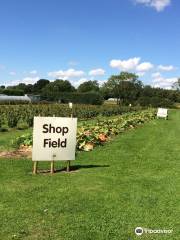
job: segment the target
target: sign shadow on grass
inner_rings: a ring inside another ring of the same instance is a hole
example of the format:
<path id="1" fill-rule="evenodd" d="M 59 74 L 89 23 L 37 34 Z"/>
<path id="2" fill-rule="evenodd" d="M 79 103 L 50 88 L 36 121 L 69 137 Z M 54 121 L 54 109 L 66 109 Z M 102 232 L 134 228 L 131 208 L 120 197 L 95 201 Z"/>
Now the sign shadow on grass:
<path id="1" fill-rule="evenodd" d="M 73 165 L 69 168 L 73 171 L 74 171 L 82 169 L 98 168 L 106 168 L 111 166 L 109 165 L 103 165 L 91 164 L 89 165 Z M 65 168 L 64 168 L 59 171 L 63 171 L 67 169 Z"/>
<path id="2" fill-rule="evenodd" d="M 72 173 L 77 171 L 77 173 L 80 169 L 84 169 L 99 168 L 107 168 L 111 166 L 109 165 L 103 165 L 91 164 L 89 165 L 71 165 L 70 168 L 70 172 L 68 173 Z M 59 169 L 57 168 L 58 169 L 54 169 L 54 173 L 67 172 L 66 170 L 68 169 L 65 167 L 63 167 Z M 50 173 L 50 170 L 40 169 L 42 170 L 38 170 L 38 173 L 42 173 L 47 174 L 45 173 Z"/>

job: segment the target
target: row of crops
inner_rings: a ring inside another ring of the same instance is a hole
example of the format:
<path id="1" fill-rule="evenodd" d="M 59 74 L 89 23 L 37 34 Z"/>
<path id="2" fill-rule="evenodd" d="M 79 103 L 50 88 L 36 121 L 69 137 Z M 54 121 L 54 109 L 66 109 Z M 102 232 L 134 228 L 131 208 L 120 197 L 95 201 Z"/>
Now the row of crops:
<path id="1" fill-rule="evenodd" d="M 117 116 L 113 118 L 104 118 L 104 119 L 93 122 L 84 121 L 82 125 L 78 127 L 77 136 L 77 150 L 87 151 L 91 150 L 95 147 L 103 144 L 113 138 L 114 136 L 119 134 L 123 132 L 128 129 L 132 129 L 140 125 L 153 119 L 154 119 L 155 115 L 155 110 L 153 109 L 150 109 L 146 110 L 124 114 L 120 116 Z M 19 146 L 23 145 L 24 146 L 30 146 L 33 144 L 32 137 L 32 133 L 24 135 L 23 135 L 19 137 L 15 140 L 15 145 L 19 147 Z"/>
<path id="2" fill-rule="evenodd" d="M 24 129 L 27 127 L 33 127 L 33 120 L 34 116 L 47 116 L 68 117 L 73 112 L 73 116 L 82 119 L 90 119 L 99 116 L 105 116 L 120 115 L 128 112 L 137 111 L 141 109 L 138 107 L 122 107 L 114 105 L 111 106 L 107 105 L 100 106 L 88 105 L 75 105 L 72 111 L 67 104 L 40 104 L 36 105 L 31 104 L 27 105 L 0 105 L 0 126 L 1 130 L 8 128 L 12 128 L 16 127 L 20 129 Z"/>

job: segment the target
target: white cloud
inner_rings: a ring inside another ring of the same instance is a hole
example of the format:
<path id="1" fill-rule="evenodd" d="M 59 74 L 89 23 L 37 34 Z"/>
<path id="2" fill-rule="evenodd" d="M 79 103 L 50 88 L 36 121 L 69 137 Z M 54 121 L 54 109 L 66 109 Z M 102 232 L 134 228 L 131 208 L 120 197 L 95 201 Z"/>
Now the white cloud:
<path id="1" fill-rule="evenodd" d="M 152 86 L 152 87 L 157 88 L 161 88 L 169 90 L 173 89 L 172 88 L 172 86 L 168 85 L 159 84 L 155 84 L 153 85 Z"/>
<path id="2" fill-rule="evenodd" d="M 89 75 L 92 76 L 103 76 L 105 74 L 105 70 L 104 69 L 98 68 L 99 69 L 94 69 L 90 71 L 89 70 Z"/>
<path id="3" fill-rule="evenodd" d="M 37 74 L 37 70 L 33 70 L 29 72 L 31 73 L 29 74 L 33 74 L 36 75 Z"/>
<path id="4" fill-rule="evenodd" d="M 74 69 L 69 69 L 65 71 L 62 70 L 51 72 L 48 73 L 48 76 L 53 77 L 59 79 L 67 80 L 68 79 L 74 78 L 81 77 L 85 75 L 84 71 L 80 70 L 78 71 Z"/>
<path id="5" fill-rule="evenodd" d="M 90 81 L 90 79 L 84 78 L 80 78 L 79 80 L 73 81 L 72 80 L 70 81 L 73 86 L 77 88 L 79 85 L 87 81 Z M 106 80 L 99 80 L 98 82 L 101 87 L 106 81 L 107 83 L 107 80 Z"/>
<path id="6" fill-rule="evenodd" d="M 113 68 L 118 68 L 119 70 L 126 71 L 135 70 L 138 65 L 140 61 L 140 58 L 138 57 L 134 57 L 136 58 L 131 58 L 127 60 L 120 60 L 114 59 L 110 61 L 110 66 Z"/>
<path id="7" fill-rule="evenodd" d="M 172 89 L 172 87 L 173 83 L 177 82 L 178 78 L 176 77 L 167 78 L 162 76 L 161 72 L 156 72 L 151 75 L 153 79 L 152 82 L 153 82 L 152 86 L 157 88 Z M 174 70 L 174 67 L 170 65 L 171 66 L 167 66 L 159 65 L 158 68 L 158 70 L 165 71 L 170 71 Z"/>
<path id="8" fill-rule="evenodd" d="M 163 88 L 167 89 L 171 89 L 173 84 L 173 83 L 177 82 L 178 78 L 177 77 L 167 78 L 163 77 L 159 72 L 152 74 L 153 79 L 152 83 L 153 82 L 152 86 L 155 87 Z"/>
<path id="9" fill-rule="evenodd" d="M 136 69 L 137 71 L 141 72 L 145 72 L 150 70 L 154 67 L 153 64 L 152 64 L 149 62 L 144 62 L 140 64 L 139 64 Z"/>
<path id="10" fill-rule="evenodd" d="M 164 85 L 168 84 L 171 84 L 177 81 L 179 79 L 175 77 L 171 78 L 157 77 L 159 78 L 154 79 L 153 82 L 157 82 L 161 84 L 166 84 Z"/>
<path id="11" fill-rule="evenodd" d="M 37 76 L 38 77 L 27 77 L 23 78 L 23 83 L 29 84 L 33 84 L 37 82 L 37 81 L 41 78 Z"/>
<path id="12" fill-rule="evenodd" d="M 140 77 L 143 77 L 145 74 L 145 72 L 137 72 L 136 75 Z"/>
<path id="13" fill-rule="evenodd" d="M 12 71 L 8 73 L 12 76 L 15 76 L 16 74 L 16 72 L 14 71 Z"/>
<path id="14" fill-rule="evenodd" d="M 171 65 L 163 66 L 165 65 L 159 65 L 158 68 L 159 70 L 164 71 L 171 71 L 175 70 L 175 67 Z"/>
<path id="15" fill-rule="evenodd" d="M 77 87 L 81 84 L 89 80 L 86 78 L 80 78 L 79 80 L 75 81 L 71 81 L 71 84 L 76 87 Z"/>
<path id="16" fill-rule="evenodd" d="M 106 82 L 108 81 L 106 80 L 100 80 L 98 81 L 99 85 L 100 86 L 101 86 Z"/>
<path id="17" fill-rule="evenodd" d="M 15 80 L 10 82 L 5 85 L 8 86 L 12 86 L 17 85 L 21 83 L 28 84 L 33 84 L 37 82 L 40 78 L 41 77 L 26 77 L 21 80 Z"/>
<path id="18" fill-rule="evenodd" d="M 161 77 L 161 73 L 160 72 L 156 72 L 152 74 L 152 77 L 155 78 Z"/>
<path id="19" fill-rule="evenodd" d="M 157 12 L 158 11 L 159 12 L 164 10 L 165 8 L 171 4 L 171 0 L 135 0 L 136 3 L 143 4 L 146 6 L 155 8 Z"/>
<path id="20" fill-rule="evenodd" d="M 152 63 L 148 62 L 144 62 L 140 63 L 141 58 L 137 57 L 133 58 L 132 58 L 125 60 L 119 60 L 121 59 L 112 60 L 110 61 L 110 65 L 112 68 L 116 68 L 122 71 L 132 71 L 137 72 L 138 77 L 139 76 L 143 76 L 145 73 L 145 72 L 149 71 L 154 67 Z"/>

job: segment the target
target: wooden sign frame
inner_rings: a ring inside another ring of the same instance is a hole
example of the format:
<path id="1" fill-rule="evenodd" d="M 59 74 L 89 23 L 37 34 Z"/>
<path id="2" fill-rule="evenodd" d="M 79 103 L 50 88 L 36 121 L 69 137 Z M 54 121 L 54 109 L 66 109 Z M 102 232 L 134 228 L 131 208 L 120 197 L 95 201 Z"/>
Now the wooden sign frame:
<path id="1" fill-rule="evenodd" d="M 32 172 L 35 176 L 37 174 L 38 170 L 38 163 L 41 161 L 33 161 L 33 168 Z M 51 161 L 50 162 L 50 172 L 52 175 L 55 171 L 54 164 L 55 161 L 53 160 Z M 65 162 L 67 163 L 66 168 L 66 172 L 70 172 L 70 162 L 72 161 L 68 160 Z M 73 107 L 72 103 L 69 103 L 69 108 L 71 109 L 71 113 L 70 117 L 73 118 Z M 52 116 L 55 117 L 55 115 Z M 54 154 L 53 157 L 54 159 Z M 40 118 L 40 115 L 39 116 Z"/>

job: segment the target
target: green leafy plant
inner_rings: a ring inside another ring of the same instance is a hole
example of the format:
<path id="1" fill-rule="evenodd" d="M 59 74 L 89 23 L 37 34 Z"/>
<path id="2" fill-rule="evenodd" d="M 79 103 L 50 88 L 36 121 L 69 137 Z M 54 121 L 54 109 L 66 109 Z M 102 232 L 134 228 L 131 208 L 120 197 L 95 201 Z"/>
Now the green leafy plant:
<path id="1" fill-rule="evenodd" d="M 153 109 L 149 109 L 144 111 L 125 114 L 121 116 L 116 117 L 110 120 L 110 119 L 99 120 L 95 123 L 93 124 L 87 124 L 85 121 L 84 126 L 79 127 L 77 133 L 77 150 L 84 151 L 88 151 L 93 150 L 96 146 L 105 144 L 108 141 L 114 136 L 121 133 L 127 129 L 132 129 L 154 118 L 155 116 L 155 112 Z M 25 145 L 29 146 L 32 145 L 32 134 L 27 134 L 19 137 L 15 140 L 16 146 Z"/>
<path id="2" fill-rule="evenodd" d="M 12 144 L 16 147 L 19 147 L 23 145 L 28 146 L 32 146 L 33 142 L 33 140 L 32 133 L 28 133 L 23 135 L 22 135 L 18 137 L 14 140 Z"/>
<path id="3" fill-rule="evenodd" d="M 28 123 L 21 118 L 20 118 L 18 122 L 17 123 L 17 129 L 22 130 L 30 128 L 29 127 Z"/>
<path id="4" fill-rule="evenodd" d="M 9 130 L 8 121 L 4 113 L 1 118 L 0 125 L 0 130 L 1 132 L 5 132 Z"/>
<path id="5" fill-rule="evenodd" d="M 0 110 L 0 116 L 4 116 L 8 122 L 8 126 L 11 128 L 17 127 L 17 125 L 20 125 L 20 128 L 24 129 L 25 125 L 23 121 L 25 120 L 25 122 L 29 127 L 33 127 L 33 122 L 34 116 L 52 116 L 54 115 L 58 117 L 66 117 L 71 115 L 71 108 L 70 110 L 68 104 L 29 104 L 25 105 L 21 104 L 22 105 L 1 105 Z M 74 104 L 73 111 L 73 116 L 76 117 L 81 120 L 88 119 L 92 119 L 101 116 L 101 117 L 121 115 L 125 113 L 137 111 L 142 110 L 142 108 L 140 107 L 128 107 L 126 106 L 122 107 L 114 105 L 101 105 L 103 106 L 90 105 Z"/>

